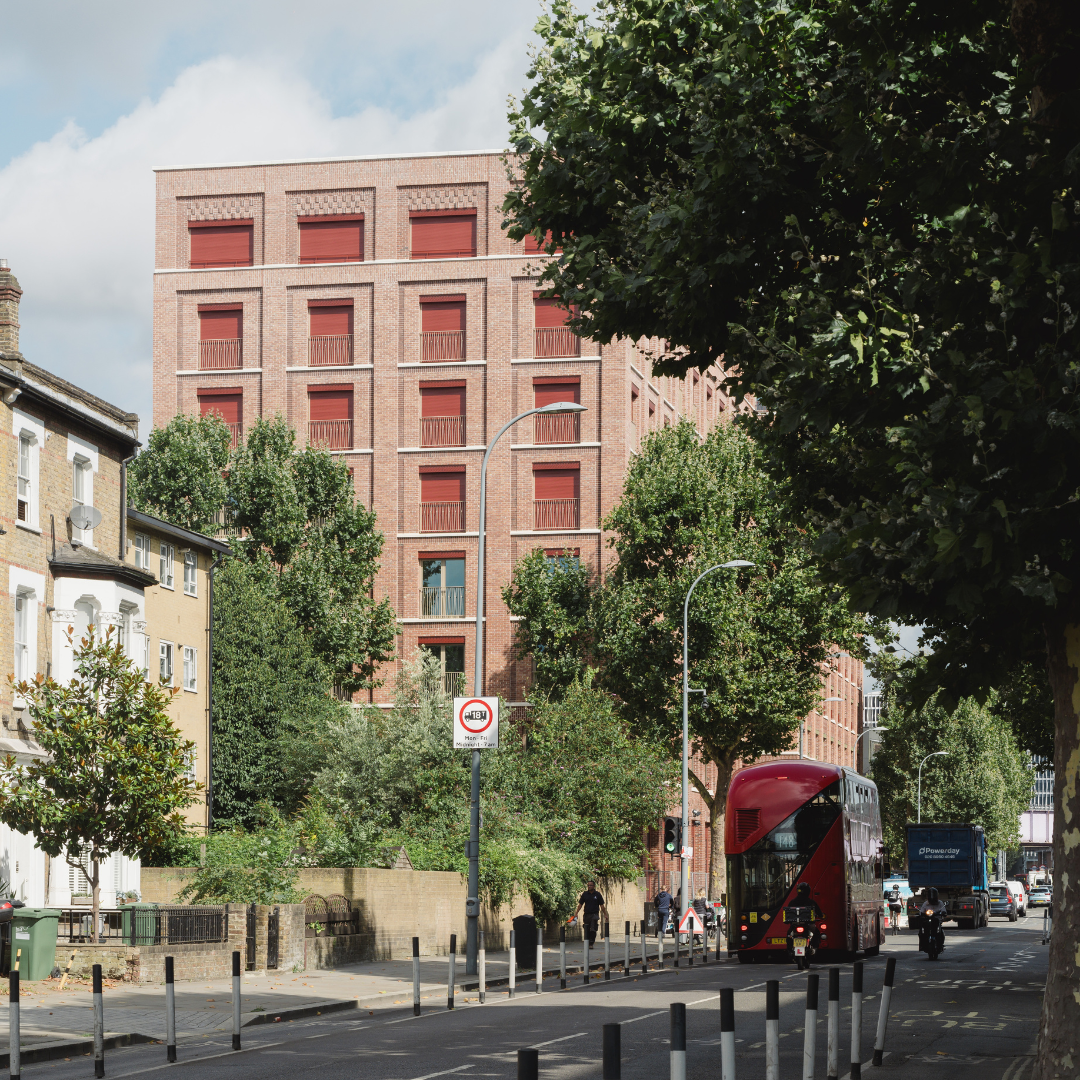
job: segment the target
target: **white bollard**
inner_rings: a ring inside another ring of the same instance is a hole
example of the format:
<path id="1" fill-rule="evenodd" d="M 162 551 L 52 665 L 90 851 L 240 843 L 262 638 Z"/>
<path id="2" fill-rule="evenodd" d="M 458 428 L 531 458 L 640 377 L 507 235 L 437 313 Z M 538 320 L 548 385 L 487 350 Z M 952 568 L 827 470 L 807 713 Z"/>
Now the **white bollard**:
<path id="1" fill-rule="evenodd" d="M 853 977 L 851 1031 L 851 1065 L 850 1080 L 861 1080 L 861 1037 L 862 1015 L 863 981 L 863 963 L 857 960 L 854 964 Z"/>
<path id="2" fill-rule="evenodd" d="M 827 1080 L 838 1080 L 839 1058 L 839 1015 L 840 969 L 835 967 L 829 969 L 829 987 L 827 1033 Z"/>
<path id="3" fill-rule="evenodd" d="M 769 980 L 766 984 L 766 1035 L 765 1039 L 766 1059 L 766 1067 L 765 1072 L 766 1080 L 779 1080 L 779 980 Z"/>
<path id="4" fill-rule="evenodd" d="M 873 1065 L 878 1067 L 882 1064 L 884 1049 L 884 1045 L 895 972 L 896 961 L 894 957 L 890 957 L 887 961 L 886 971 L 881 1000 L 875 1043 L 873 1059 Z"/>
<path id="5" fill-rule="evenodd" d="M 816 1047 L 816 1030 L 819 988 L 819 977 L 817 973 L 809 973 L 807 981 L 806 1014 L 804 1028 L 803 1069 L 803 1080 L 814 1080 L 815 1055 Z"/>

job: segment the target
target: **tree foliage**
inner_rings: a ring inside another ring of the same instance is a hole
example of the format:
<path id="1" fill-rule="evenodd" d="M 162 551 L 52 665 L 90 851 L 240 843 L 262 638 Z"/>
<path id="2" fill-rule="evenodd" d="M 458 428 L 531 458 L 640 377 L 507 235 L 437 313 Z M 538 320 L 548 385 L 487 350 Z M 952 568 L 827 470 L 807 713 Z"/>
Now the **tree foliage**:
<path id="1" fill-rule="evenodd" d="M 596 596 L 593 621 L 600 681 L 615 695 L 638 732 L 661 740 L 677 753 L 681 721 L 682 630 L 684 601 L 694 580 L 707 568 L 739 558 L 756 564 L 752 569 L 717 571 L 697 584 L 688 610 L 690 685 L 708 690 L 708 705 L 700 694 L 691 694 L 689 720 L 694 751 L 718 769 L 719 781 L 711 793 L 702 776 L 693 781 L 712 812 L 712 895 L 725 891 L 723 835 L 727 786 L 735 764 L 788 750 L 800 722 L 821 697 L 821 678 L 836 647 L 861 650 L 857 633 L 864 628 L 841 595 L 818 582 L 808 535 L 793 526 L 785 488 L 769 479 L 752 442 L 739 429 L 721 425 L 702 440 L 693 425 L 685 421 L 649 436 L 629 467 L 621 499 L 606 521 L 618 560 Z"/>
<path id="2" fill-rule="evenodd" d="M 9 754 L 0 765 L 0 820 L 18 832 L 33 834 L 39 847 L 52 858 L 63 858 L 73 867 L 89 865 L 95 928 L 99 909 L 101 863 L 114 851 L 138 859 L 181 836 L 186 826 L 179 812 L 195 801 L 199 788 L 188 775 L 193 743 L 183 740 L 167 712 L 174 691 L 145 682 L 142 673 L 127 657 L 110 629 L 102 639 L 92 632 L 74 647 L 75 677 L 66 685 L 38 674 L 33 682 L 14 683 L 16 691 L 27 700 L 35 740 L 46 755 L 23 765 Z"/>

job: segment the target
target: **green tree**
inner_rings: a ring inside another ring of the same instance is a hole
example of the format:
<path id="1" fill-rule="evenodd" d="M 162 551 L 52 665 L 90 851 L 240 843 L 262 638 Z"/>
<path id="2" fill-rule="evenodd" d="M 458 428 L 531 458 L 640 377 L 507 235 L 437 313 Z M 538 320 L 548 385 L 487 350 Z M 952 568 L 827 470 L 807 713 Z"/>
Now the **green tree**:
<path id="1" fill-rule="evenodd" d="M 610 0 L 591 22 L 558 0 L 540 24 L 533 86 L 512 118 L 522 174 L 507 203 L 514 237 L 547 229 L 562 237 L 563 255 L 544 272 L 552 291 L 580 307 L 579 328 L 597 338 L 659 336 L 671 343 L 660 369 L 673 373 L 723 358 L 738 392 L 753 392 L 765 409 L 748 419 L 816 531 L 824 574 L 852 590 L 855 605 L 925 629 L 935 648 L 919 693 L 950 704 L 995 685 L 1008 663 L 1042 644 L 1055 704 L 1056 815 L 1055 932 L 1035 1080 L 1065 1074 L 1080 1020 L 1077 985 L 1080 896 L 1063 882 L 1080 880 L 1080 593 L 1076 537 L 1080 523 L 1080 408 L 1076 296 L 1080 293 L 1080 204 L 1075 187 L 1080 135 L 1080 8 L 1069 0 L 977 0 L 945 10 L 927 0 L 670 4 L 660 0 Z"/>
<path id="2" fill-rule="evenodd" d="M 307 633 L 336 684 L 349 693 L 377 685 L 377 667 L 392 659 L 396 622 L 389 599 L 373 600 L 372 591 L 383 543 L 374 513 L 356 502 L 349 470 L 326 451 L 311 447 L 296 451 L 294 433 L 282 416 L 270 421 L 258 419 L 234 458 L 228 481 L 228 498 L 237 526 L 247 534 L 242 553 L 255 564 L 268 554 L 276 570 L 279 595 Z"/>
<path id="3" fill-rule="evenodd" d="M 175 692 L 146 682 L 110 630 L 103 639 L 91 633 L 74 648 L 75 677 L 66 685 L 38 674 L 33 682 L 12 683 L 27 701 L 35 739 L 46 755 L 23 765 L 9 754 L 0 765 L 0 820 L 16 831 L 33 834 L 39 847 L 52 858 L 63 858 L 73 867 L 89 865 L 96 942 L 100 899 L 100 863 L 115 851 L 136 859 L 172 842 L 186 830 L 180 811 L 195 801 L 199 787 L 188 776 L 193 743 L 183 740 L 166 711 Z"/>
<path id="4" fill-rule="evenodd" d="M 559 698 L 573 682 L 581 679 L 586 662 L 590 633 L 590 611 L 593 594 L 593 572 L 569 551 L 558 557 L 548 558 L 540 548 L 523 557 L 514 568 L 511 583 L 502 589 L 503 600 L 511 614 L 522 619 L 517 623 L 513 647 L 515 659 L 533 659 L 532 693 L 549 698 Z"/>
<path id="5" fill-rule="evenodd" d="M 262 565 L 231 558 L 216 574 L 215 591 L 213 782 L 213 815 L 217 822 L 253 827 L 265 816 L 260 804 L 267 803 L 285 810 L 296 810 L 318 765 L 312 735 L 339 717 L 344 708 L 332 699 L 330 674 L 276 590 L 273 572 L 264 558 Z"/>
<path id="6" fill-rule="evenodd" d="M 231 437 L 229 429 L 219 414 L 213 412 L 201 417 L 180 414 L 174 417 L 165 428 L 151 430 L 147 448 L 128 465 L 128 492 L 131 502 L 137 509 L 193 531 L 211 534 L 214 530 L 214 523 L 226 500 L 226 483 L 223 475 L 229 464 Z"/>
<path id="7" fill-rule="evenodd" d="M 606 521 L 618 560 L 597 595 L 593 618 L 601 680 L 617 697 L 639 733 L 657 738 L 678 754 L 681 728 L 682 621 L 684 600 L 694 579 L 708 567 L 738 558 L 757 564 L 750 570 L 716 572 L 696 586 L 689 612 L 690 686 L 708 690 L 708 704 L 692 693 L 689 720 L 694 752 L 718 770 L 714 790 L 692 769 L 690 778 L 711 811 L 711 895 L 726 891 L 724 829 L 727 791 L 735 764 L 788 750 L 800 722 L 821 697 L 821 680 L 831 648 L 860 649 L 857 633 L 862 625 L 849 609 L 844 598 L 818 582 L 808 537 L 793 526 L 785 490 L 767 477 L 753 443 L 738 428 L 720 426 L 702 440 L 686 421 L 651 435 L 630 464 L 621 499 Z"/>
<path id="8" fill-rule="evenodd" d="M 983 826 L 989 851 L 1017 849 L 1020 841 L 1019 820 L 1031 797 L 1033 774 L 1029 756 L 1019 746 L 1010 725 L 988 707 L 966 697 L 951 712 L 933 700 L 919 707 L 902 699 L 902 691 L 895 687 L 888 695 L 881 745 L 872 759 L 872 776 L 879 789 L 886 849 L 900 862 L 906 854 L 905 825 L 917 821 L 918 767 L 927 755 L 942 751 L 948 756 L 927 760 L 922 773 L 922 821 L 969 822 Z"/>

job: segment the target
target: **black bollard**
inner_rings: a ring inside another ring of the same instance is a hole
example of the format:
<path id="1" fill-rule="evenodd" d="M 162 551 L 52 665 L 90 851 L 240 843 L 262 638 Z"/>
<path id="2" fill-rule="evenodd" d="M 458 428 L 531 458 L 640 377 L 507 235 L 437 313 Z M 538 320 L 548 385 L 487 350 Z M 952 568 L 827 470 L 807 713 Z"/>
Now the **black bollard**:
<path id="1" fill-rule="evenodd" d="M 767 1080 L 779 1080 L 779 980 L 769 980 L 766 984 L 766 1034 L 765 1039 L 766 1061 L 765 1075 Z"/>
<path id="2" fill-rule="evenodd" d="M 840 987 L 840 968 L 833 967 L 829 969 L 829 987 L 827 1033 L 827 1080 L 838 1080 L 839 1058 L 839 1009 Z"/>
<path id="3" fill-rule="evenodd" d="M 602 1034 L 602 1080 L 621 1080 L 621 1026 L 617 1023 L 608 1023 L 603 1025 Z"/>
<path id="4" fill-rule="evenodd" d="M 895 957 L 890 957 L 887 961 L 885 978 L 882 992 L 873 1058 L 873 1066 L 881 1066 L 883 1057 L 885 1038 L 895 974 L 896 961 Z"/>
<path id="5" fill-rule="evenodd" d="M 174 960 L 173 956 L 166 956 L 165 961 L 165 985 L 167 1062 L 172 1063 L 177 1061 L 176 1048 L 174 975 Z"/>
<path id="6" fill-rule="evenodd" d="M 92 970 L 92 981 L 94 1024 L 94 1072 L 96 1080 L 100 1080 L 105 1076 L 104 1057 L 104 1031 L 102 977 L 102 968 L 100 964 L 94 964 Z"/>
<path id="7" fill-rule="evenodd" d="M 456 934 L 451 934 L 450 943 L 450 952 L 448 960 L 448 991 L 447 1006 L 448 1010 L 453 1010 L 455 1005 L 456 954 L 456 950 L 457 938 Z"/>
<path id="8" fill-rule="evenodd" d="M 241 984 L 240 951 L 232 951 L 232 1002 L 233 1016 L 232 1049 L 238 1052 L 241 1048 Z"/>
<path id="9" fill-rule="evenodd" d="M 671 1003 L 670 1008 L 670 1080 L 686 1080 L 686 1007 L 684 1003 Z"/>
<path id="10" fill-rule="evenodd" d="M 721 1015 L 720 1020 L 721 1042 L 721 1080 L 735 1080 L 735 1040 L 733 988 L 725 987 L 720 990 Z"/>
<path id="11" fill-rule="evenodd" d="M 538 1049 L 519 1049 L 517 1060 L 517 1080 L 538 1080 Z"/>
<path id="12" fill-rule="evenodd" d="M 806 1013 L 804 1027 L 803 1076 L 803 1080 L 813 1080 L 814 1076 L 816 1043 L 816 1031 L 819 989 L 819 974 L 810 972 L 807 979 Z"/>
<path id="13" fill-rule="evenodd" d="M 9 975 L 9 1067 L 11 1080 L 19 1080 L 21 1069 L 19 975 L 18 970 L 12 970 Z"/>
<path id="14" fill-rule="evenodd" d="M 862 1015 L 863 981 L 863 963 L 857 960 L 853 966 L 852 1007 L 851 1026 L 851 1067 L 850 1080 L 861 1080 L 861 1037 Z"/>
<path id="15" fill-rule="evenodd" d="M 412 965 L 413 987 L 413 1011 L 415 1017 L 421 1015 L 420 968 L 419 937 L 412 937 L 412 939 Z M 483 984 L 481 980 L 481 993 L 480 998 L 483 1002 Z"/>

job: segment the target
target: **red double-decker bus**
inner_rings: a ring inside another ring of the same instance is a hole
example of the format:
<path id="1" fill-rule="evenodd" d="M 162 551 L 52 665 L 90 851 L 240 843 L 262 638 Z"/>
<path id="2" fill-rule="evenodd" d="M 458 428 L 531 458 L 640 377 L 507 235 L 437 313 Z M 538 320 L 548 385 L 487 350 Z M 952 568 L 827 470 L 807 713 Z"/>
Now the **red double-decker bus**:
<path id="1" fill-rule="evenodd" d="M 884 940 L 882 831 L 877 789 L 873 782 L 852 770 L 825 763 L 802 759 L 751 766 L 736 773 L 729 787 L 726 820 L 728 947 L 743 963 L 761 959 L 783 959 L 788 949 L 787 909 L 795 906 L 800 885 L 807 884 L 820 934 L 820 951 L 833 958 L 852 959 L 859 953 L 875 955 Z"/>

